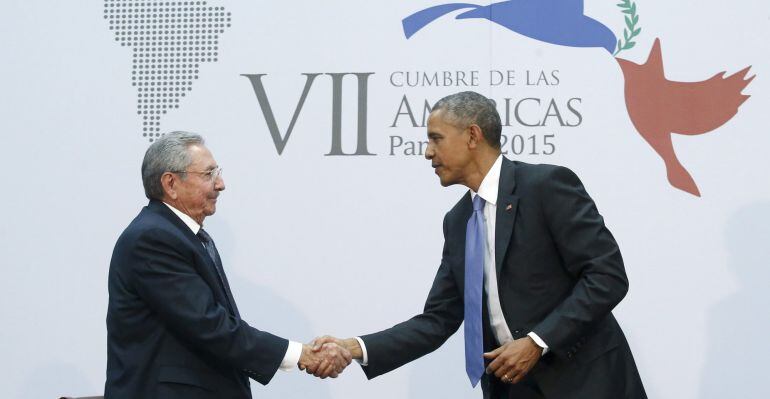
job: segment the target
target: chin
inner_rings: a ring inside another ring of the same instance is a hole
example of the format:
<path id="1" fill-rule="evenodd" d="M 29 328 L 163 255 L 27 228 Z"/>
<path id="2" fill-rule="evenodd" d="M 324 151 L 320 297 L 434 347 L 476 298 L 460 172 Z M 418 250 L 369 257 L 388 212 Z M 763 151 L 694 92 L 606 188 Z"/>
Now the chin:
<path id="1" fill-rule="evenodd" d="M 456 184 L 456 182 L 441 178 L 440 181 L 441 186 L 446 187 Z"/>

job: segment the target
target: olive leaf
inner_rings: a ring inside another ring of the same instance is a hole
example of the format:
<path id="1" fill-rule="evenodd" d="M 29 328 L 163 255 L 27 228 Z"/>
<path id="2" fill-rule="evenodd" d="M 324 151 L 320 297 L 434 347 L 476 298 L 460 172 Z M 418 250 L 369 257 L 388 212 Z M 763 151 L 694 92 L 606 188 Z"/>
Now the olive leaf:
<path id="1" fill-rule="evenodd" d="M 641 27 L 636 27 L 639 21 L 639 17 L 636 11 L 636 3 L 629 0 L 622 0 L 622 2 L 616 5 L 621 9 L 622 14 L 626 14 L 624 18 L 626 26 L 623 31 L 623 39 L 618 40 L 617 48 L 613 56 L 618 55 L 621 51 L 633 48 L 636 43 L 632 40 L 639 35 L 641 31 Z"/>

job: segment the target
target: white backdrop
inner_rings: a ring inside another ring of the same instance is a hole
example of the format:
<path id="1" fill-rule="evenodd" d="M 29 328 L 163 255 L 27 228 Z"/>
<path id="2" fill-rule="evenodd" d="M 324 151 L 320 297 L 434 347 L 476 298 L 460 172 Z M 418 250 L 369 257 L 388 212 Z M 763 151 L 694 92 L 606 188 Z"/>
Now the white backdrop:
<path id="1" fill-rule="evenodd" d="M 635 47 L 618 56 L 643 63 L 656 37 L 661 37 L 666 78 L 678 81 L 702 81 L 721 71 L 733 73 L 750 65 L 757 77 L 743 92 L 752 95 L 733 119 L 706 135 L 674 137 L 677 155 L 699 185 L 701 198 L 670 187 L 662 162 L 632 126 L 624 101 L 624 78 L 615 60 L 604 49 L 564 47 L 537 41 L 482 19 L 454 20 L 455 12 L 440 18 L 407 40 L 400 20 L 439 1 L 304 1 L 282 2 L 208 0 L 199 7 L 223 7 L 232 22 L 217 35 L 217 60 L 201 63 L 183 98 L 160 119 L 160 131 L 189 130 L 204 133 L 228 184 L 215 215 L 206 220 L 207 229 L 217 241 L 242 315 L 253 325 L 294 340 L 306 341 L 320 333 L 348 336 L 378 331 L 420 312 L 440 259 L 442 216 L 464 191 L 461 187 L 441 188 L 427 161 L 404 145 L 391 149 L 391 141 L 424 141 L 425 128 L 413 126 L 401 102 L 406 98 L 420 126 L 423 104 L 461 90 L 477 90 L 502 104 L 526 98 L 542 99 L 521 104 L 519 117 L 525 121 L 543 120 L 553 99 L 567 127 L 552 114 L 541 128 L 521 126 L 511 113 L 511 126 L 504 127 L 510 159 L 567 165 L 581 177 L 620 244 L 632 288 L 615 312 L 630 342 L 650 398 L 767 398 L 770 390 L 763 379 L 770 350 L 768 339 L 770 211 L 766 125 L 770 46 L 766 39 L 770 18 L 766 1 L 637 1 L 640 32 Z M 1 13 L 0 131 L 3 139 L 0 241 L 4 278 L 0 280 L 0 397 L 39 398 L 102 393 L 106 360 L 106 280 L 110 255 L 117 236 L 145 203 L 138 169 L 148 142 L 137 107 L 137 86 L 132 86 L 135 46 L 121 46 L 109 21 L 110 1 L 73 2 L 9 0 Z M 316 381 L 299 372 L 279 373 L 267 387 L 253 384 L 255 398 L 415 398 L 430 397 L 479 398 L 481 389 L 471 390 L 463 369 L 462 333 L 434 353 L 370 382 L 355 365 L 336 380 Z M 357 115 L 364 112 L 368 151 L 377 155 L 326 156 L 332 147 L 333 91 L 331 75 L 316 77 L 283 152 L 279 155 L 247 75 L 266 74 L 262 79 L 280 134 L 285 134 L 309 73 L 369 73 L 365 111 L 358 110 L 356 77 L 345 76 L 341 93 L 341 137 L 344 153 L 356 153 Z M 478 85 L 398 87 L 398 72 L 456 72 L 478 73 Z M 586 0 L 585 13 L 622 36 L 623 15 L 612 0 Z M 513 71 L 512 85 L 490 85 L 490 71 Z M 559 79 L 527 85 L 542 71 Z M 556 152 L 543 155 L 546 134 Z"/>

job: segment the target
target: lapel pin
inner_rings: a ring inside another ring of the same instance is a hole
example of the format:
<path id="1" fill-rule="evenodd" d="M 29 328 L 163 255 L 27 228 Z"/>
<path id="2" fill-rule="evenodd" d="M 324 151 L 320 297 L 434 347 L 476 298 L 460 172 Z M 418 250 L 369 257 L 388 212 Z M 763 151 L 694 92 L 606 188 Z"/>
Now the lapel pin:
<path id="1" fill-rule="evenodd" d="M 505 209 L 506 211 L 510 211 L 512 209 L 512 205 L 510 204 L 509 203 Z"/>

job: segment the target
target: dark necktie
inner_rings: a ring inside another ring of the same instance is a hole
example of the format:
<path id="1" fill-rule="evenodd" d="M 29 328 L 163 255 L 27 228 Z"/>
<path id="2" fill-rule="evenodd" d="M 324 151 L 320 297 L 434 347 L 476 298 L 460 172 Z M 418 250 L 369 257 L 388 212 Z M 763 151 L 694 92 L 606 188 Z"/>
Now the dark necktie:
<path id="1" fill-rule="evenodd" d="M 473 200 L 473 212 L 468 221 L 466 232 L 465 259 L 464 292 L 464 327 L 466 372 L 473 387 L 477 385 L 484 371 L 482 317 L 483 266 L 486 241 L 486 235 L 483 210 L 486 201 L 477 194 Z"/>
<path id="2" fill-rule="evenodd" d="M 208 254 L 214 263 L 216 272 L 223 289 L 225 292 L 227 300 L 235 316 L 240 319 L 240 317 L 225 274 L 222 266 L 221 259 L 214 243 L 210 235 L 206 231 L 201 228 L 197 234 Z"/>

